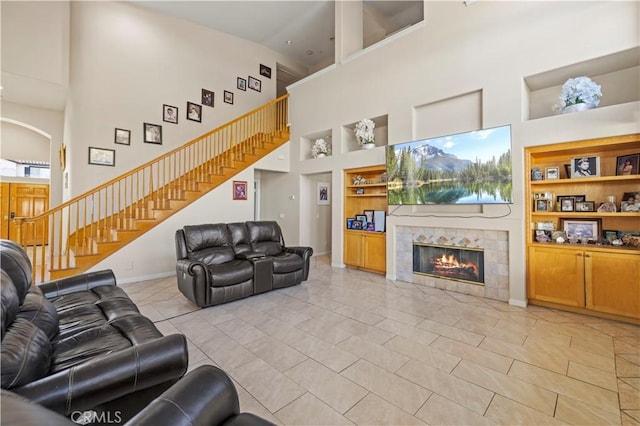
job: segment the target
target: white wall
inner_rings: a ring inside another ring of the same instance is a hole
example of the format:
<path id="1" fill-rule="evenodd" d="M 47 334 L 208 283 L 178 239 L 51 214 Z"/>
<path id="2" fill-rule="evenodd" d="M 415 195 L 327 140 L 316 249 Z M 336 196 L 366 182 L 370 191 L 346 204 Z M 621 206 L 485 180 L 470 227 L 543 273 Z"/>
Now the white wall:
<path id="1" fill-rule="evenodd" d="M 73 116 L 68 128 L 69 144 L 72 148 L 71 195 L 77 195 L 176 147 L 275 98 L 276 81 L 259 75 L 259 64 L 264 64 L 276 70 L 276 61 L 296 69 L 295 64 L 267 49 L 247 41 L 178 19 L 162 15 L 121 2 L 71 2 L 71 73 L 70 104 Z M 116 168 L 87 165 L 88 146 L 116 149 Z M 203 106 L 202 123 L 186 120 L 186 101 L 201 104 L 202 88 L 215 92 L 215 108 Z M 143 122 L 162 125 L 163 145 L 143 143 Z M 251 75 L 262 80 L 262 92 L 236 90 L 237 77 L 246 78 Z M 163 103 L 179 108 L 179 121 L 177 125 L 161 121 Z M 115 127 L 131 130 L 131 146 L 115 145 L 113 140 Z M 223 90 L 234 92 L 234 105 L 223 103 Z"/>
<path id="2" fill-rule="evenodd" d="M 456 110 L 449 111 L 449 124 L 441 121 L 431 128 L 415 114 L 416 108 L 469 93 L 480 92 L 482 97 L 478 113 L 483 128 L 511 123 L 513 136 L 514 204 L 510 206 L 487 206 L 476 213 L 454 206 L 450 208 L 434 207 L 406 208 L 388 219 L 387 246 L 387 278 L 395 279 L 394 227 L 403 224 L 420 226 L 459 227 L 461 222 L 472 228 L 508 230 L 510 246 L 510 300 L 516 304 L 526 304 L 524 212 L 524 189 L 523 150 L 525 146 L 636 132 L 640 130 L 638 101 L 594 110 L 589 113 L 549 117 L 522 122 L 524 77 L 639 46 L 639 2 L 475 2 L 468 8 L 461 2 L 425 2 L 425 22 L 350 57 L 345 60 L 290 87 L 291 103 L 292 141 L 296 142 L 316 132 L 331 128 L 334 154 L 330 161 L 304 160 L 292 166 L 292 173 L 302 176 L 325 172 L 333 172 L 333 200 L 342 199 L 343 169 L 385 163 L 384 147 L 364 152 L 345 152 L 344 126 L 366 117 L 388 116 L 388 144 L 416 139 L 417 133 L 456 133 Z M 342 205 L 335 202 L 332 209 L 332 265 L 342 267 L 343 238 Z M 302 195 L 298 227 L 301 245 L 308 243 L 312 237 L 307 225 L 312 215 L 307 199 Z M 282 181 L 281 193 L 296 193 L 304 184 L 300 178 Z M 292 143 L 292 158 L 301 158 L 298 144 Z M 455 216 L 472 216 L 465 220 Z"/>

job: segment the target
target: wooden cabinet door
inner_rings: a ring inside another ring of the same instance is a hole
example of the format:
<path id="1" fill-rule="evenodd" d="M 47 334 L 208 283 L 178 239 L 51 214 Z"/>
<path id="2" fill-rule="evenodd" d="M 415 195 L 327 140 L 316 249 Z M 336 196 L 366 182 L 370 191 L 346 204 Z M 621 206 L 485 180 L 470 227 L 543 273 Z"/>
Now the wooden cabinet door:
<path id="1" fill-rule="evenodd" d="M 364 268 L 367 269 L 384 273 L 386 272 L 386 238 L 385 234 L 380 234 L 372 233 L 364 236 Z"/>
<path id="2" fill-rule="evenodd" d="M 640 256 L 633 254 L 624 254 L 586 251 L 585 258 L 586 308 L 596 311 L 640 319 Z"/>
<path id="3" fill-rule="evenodd" d="M 363 236 L 361 232 L 345 232 L 344 249 L 344 263 L 350 266 L 361 267 L 363 264 Z"/>
<path id="4" fill-rule="evenodd" d="M 541 247 L 533 246 L 529 248 L 528 271 L 528 296 L 533 299 L 576 307 L 585 307 L 584 275 L 584 255 L 582 251 L 569 250 L 550 247 Z"/>

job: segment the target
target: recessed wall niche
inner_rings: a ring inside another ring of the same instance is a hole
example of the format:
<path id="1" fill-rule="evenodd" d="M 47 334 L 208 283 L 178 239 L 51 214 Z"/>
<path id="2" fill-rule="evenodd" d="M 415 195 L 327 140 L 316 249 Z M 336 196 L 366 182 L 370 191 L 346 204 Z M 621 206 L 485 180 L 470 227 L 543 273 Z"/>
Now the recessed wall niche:
<path id="1" fill-rule="evenodd" d="M 312 148 L 316 140 L 321 138 L 325 140 L 331 147 L 331 151 L 335 151 L 335 147 L 333 146 L 333 142 L 332 133 L 331 129 L 324 130 L 305 135 L 306 136 L 301 137 L 300 144 L 300 160 L 314 159 L 312 152 Z"/>
<path id="2" fill-rule="evenodd" d="M 575 77 L 586 76 L 601 85 L 602 97 L 598 108 L 632 102 L 640 100 L 640 48 L 632 48 L 612 54 L 569 65 L 564 67 L 524 77 L 523 82 L 523 121 L 541 118 L 560 114 L 553 106 L 560 103 L 560 96 L 563 84 L 570 78 Z"/>
<path id="3" fill-rule="evenodd" d="M 375 147 L 386 146 L 388 143 L 388 115 L 385 115 L 369 118 L 375 123 L 374 132 Z M 343 126 L 342 129 L 342 152 L 349 152 L 361 150 L 362 148 L 358 143 L 354 131 L 357 121 Z M 337 147 L 334 146 L 334 152 Z"/>

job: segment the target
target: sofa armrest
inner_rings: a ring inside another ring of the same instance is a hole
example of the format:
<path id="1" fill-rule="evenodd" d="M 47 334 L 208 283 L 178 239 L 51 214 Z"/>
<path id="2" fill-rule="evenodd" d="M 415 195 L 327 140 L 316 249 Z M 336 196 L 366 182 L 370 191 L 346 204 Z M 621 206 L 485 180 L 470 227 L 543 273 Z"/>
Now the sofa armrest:
<path id="1" fill-rule="evenodd" d="M 304 268 L 303 275 L 303 280 L 307 280 L 308 278 L 310 267 L 310 259 L 313 253 L 313 249 L 310 247 L 296 246 L 291 247 L 285 247 L 285 251 L 289 253 L 293 253 L 297 254 L 302 257 L 303 261 Z"/>
<path id="2" fill-rule="evenodd" d="M 179 259 L 176 264 L 177 281 L 179 290 L 189 299 L 198 306 L 203 307 L 208 305 L 208 295 L 210 284 L 209 274 L 207 266 L 201 262 L 184 259 Z"/>
<path id="3" fill-rule="evenodd" d="M 239 402 L 237 392 L 231 380 L 222 370 L 210 365 L 203 365 L 190 372 L 131 419 L 130 424 L 155 426 L 161 424 L 179 425 L 184 424 L 220 425 L 226 422 L 230 418 L 239 414 Z"/>
<path id="4" fill-rule="evenodd" d="M 12 389 L 12 391 L 66 416 L 75 411 L 87 410 L 129 394 L 167 382 L 173 382 L 183 376 L 186 371 L 188 363 L 187 345 L 185 335 L 174 334 L 166 336 L 97 358 L 42 378 L 21 387 Z"/>
<path id="5" fill-rule="evenodd" d="M 87 291 L 93 288 L 101 286 L 116 286 L 116 279 L 112 270 L 101 270 L 103 271 L 90 272 L 60 279 L 48 282 L 37 287 L 42 291 L 45 298 L 49 299 L 71 293 L 83 291 Z"/>

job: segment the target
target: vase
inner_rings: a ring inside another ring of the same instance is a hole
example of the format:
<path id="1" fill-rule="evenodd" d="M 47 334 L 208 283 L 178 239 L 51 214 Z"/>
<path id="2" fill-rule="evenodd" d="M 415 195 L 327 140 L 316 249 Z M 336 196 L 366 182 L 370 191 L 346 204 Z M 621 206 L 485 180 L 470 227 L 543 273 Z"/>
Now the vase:
<path id="1" fill-rule="evenodd" d="M 583 103 L 579 103 L 577 104 L 569 105 L 562 109 L 561 113 L 568 113 L 584 111 L 595 108 L 594 107 L 594 106 L 590 104 Z"/>
<path id="2" fill-rule="evenodd" d="M 363 143 L 362 145 L 362 149 L 370 149 L 375 148 L 375 143 L 371 142 L 372 143 Z"/>
<path id="3" fill-rule="evenodd" d="M 326 156 L 326 154 L 324 153 L 318 153 L 316 157 L 317 158 L 327 157 Z"/>

